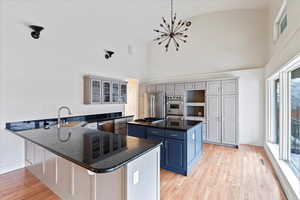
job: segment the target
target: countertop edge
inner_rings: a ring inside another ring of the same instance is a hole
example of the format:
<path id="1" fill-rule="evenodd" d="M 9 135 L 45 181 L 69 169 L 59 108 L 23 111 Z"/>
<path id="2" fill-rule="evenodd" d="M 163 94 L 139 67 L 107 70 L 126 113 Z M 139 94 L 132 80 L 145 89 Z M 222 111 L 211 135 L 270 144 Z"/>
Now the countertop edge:
<path id="1" fill-rule="evenodd" d="M 183 128 L 169 127 L 165 127 L 155 126 L 155 124 L 149 124 L 145 123 L 145 124 L 137 122 L 133 122 L 135 121 L 131 122 L 127 122 L 127 124 L 142 126 L 145 126 L 155 128 L 163 129 L 168 130 L 172 130 L 187 131 L 196 126 L 203 123 L 202 121 L 199 121 L 194 125 L 188 128 Z"/>
<path id="2" fill-rule="evenodd" d="M 24 139 L 25 140 L 30 141 L 30 142 L 39 146 L 56 155 L 73 163 L 77 165 L 95 173 L 109 173 L 114 171 L 122 167 L 128 163 L 140 157 L 162 145 L 162 143 L 161 142 L 145 151 L 131 158 L 116 166 L 110 167 L 112 168 L 99 169 L 95 168 L 85 165 L 80 162 L 62 154 L 56 151 L 38 143 L 25 137 L 21 135 L 16 132 L 6 129 L 8 131 Z M 130 137 L 132 136 L 128 136 L 126 137 Z"/>

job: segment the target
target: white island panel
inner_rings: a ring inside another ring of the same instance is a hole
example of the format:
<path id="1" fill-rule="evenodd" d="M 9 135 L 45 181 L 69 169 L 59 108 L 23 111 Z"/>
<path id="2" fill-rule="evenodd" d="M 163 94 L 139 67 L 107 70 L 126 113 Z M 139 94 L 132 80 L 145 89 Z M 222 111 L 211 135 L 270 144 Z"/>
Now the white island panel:
<path id="1" fill-rule="evenodd" d="M 117 170 L 107 173 L 94 173 L 65 159 L 58 156 L 39 146 L 28 141 L 26 141 L 26 167 L 30 172 L 44 183 L 63 200 L 136 200 L 160 200 L 160 148 L 158 147 L 148 152 Z"/>

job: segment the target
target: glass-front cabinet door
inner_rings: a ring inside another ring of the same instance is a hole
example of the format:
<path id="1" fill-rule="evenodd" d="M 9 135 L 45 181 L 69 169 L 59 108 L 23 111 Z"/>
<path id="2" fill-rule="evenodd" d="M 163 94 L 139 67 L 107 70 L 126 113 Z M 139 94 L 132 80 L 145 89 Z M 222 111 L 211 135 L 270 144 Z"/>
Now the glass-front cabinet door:
<path id="1" fill-rule="evenodd" d="M 112 92 L 111 91 L 112 85 L 111 81 L 102 81 L 102 103 L 110 103 L 112 102 L 112 98 L 111 96 Z"/>
<path id="2" fill-rule="evenodd" d="M 127 101 L 127 82 L 125 83 L 121 83 L 120 86 L 120 103 L 125 103 L 126 105 Z"/>
<path id="3" fill-rule="evenodd" d="M 91 103 L 95 104 L 100 103 L 101 103 L 101 81 L 99 80 L 92 80 L 91 83 Z"/>
<path id="4" fill-rule="evenodd" d="M 120 86 L 121 85 L 117 82 L 113 82 L 112 85 L 112 103 L 119 103 Z"/>

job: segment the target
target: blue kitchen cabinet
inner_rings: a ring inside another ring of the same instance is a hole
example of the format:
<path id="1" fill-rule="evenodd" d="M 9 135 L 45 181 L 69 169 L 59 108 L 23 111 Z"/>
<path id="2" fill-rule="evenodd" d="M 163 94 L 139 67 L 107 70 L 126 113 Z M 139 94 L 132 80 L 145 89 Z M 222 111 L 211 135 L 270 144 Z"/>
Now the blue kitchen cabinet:
<path id="1" fill-rule="evenodd" d="M 203 151 L 202 138 L 202 124 L 200 123 L 191 128 L 187 130 L 176 130 L 159 128 L 128 124 L 128 135 L 137 137 L 142 138 L 146 138 L 155 141 L 162 142 L 161 151 L 161 168 L 185 175 L 188 175 L 195 165 L 201 156 Z"/>
<path id="2" fill-rule="evenodd" d="M 137 137 L 140 138 L 144 138 L 144 140 L 147 136 L 147 127 L 145 126 L 136 125 L 128 124 L 128 135 L 131 136 Z"/>
<path id="3" fill-rule="evenodd" d="M 164 144 L 165 142 L 165 168 L 176 172 L 185 174 L 186 163 L 185 160 L 186 156 L 185 151 L 185 142 L 183 141 L 172 139 L 166 138 Z"/>

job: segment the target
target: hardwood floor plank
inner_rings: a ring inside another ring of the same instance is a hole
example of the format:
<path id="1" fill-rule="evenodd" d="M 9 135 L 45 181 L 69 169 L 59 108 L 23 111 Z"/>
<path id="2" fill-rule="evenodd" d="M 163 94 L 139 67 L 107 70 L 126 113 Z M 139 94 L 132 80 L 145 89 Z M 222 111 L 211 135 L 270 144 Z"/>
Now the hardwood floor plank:
<path id="1" fill-rule="evenodd" d="M 161 200 L 253 200 L 287 200 L 273 169 L 262 147 L 258 147 L 246 145 L 241 145 L 239 149 L 208 144 L 205 144 L 203 157 L 188 177 L 183 176 L 166 170 L 161 169 Z M 36 178 L 26 169 L 21 169 L 0 176 L 0 200 L 58 200 L 59 198 L 42 183 Z"/>

